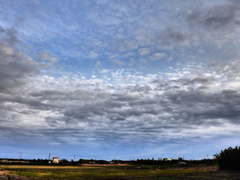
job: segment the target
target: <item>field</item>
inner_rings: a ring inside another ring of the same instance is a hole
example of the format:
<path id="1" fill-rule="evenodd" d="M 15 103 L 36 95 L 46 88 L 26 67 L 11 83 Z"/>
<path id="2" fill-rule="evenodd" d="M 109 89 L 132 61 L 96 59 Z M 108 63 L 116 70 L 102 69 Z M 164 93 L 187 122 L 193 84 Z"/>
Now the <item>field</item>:
<path id="1" fill-rule="evenodd" d="M 42 179 L 51 180 L 66 180 L 70 179 L 83 180 L 117 180 L 124 179 L 128 180 L 133 179 L 141 179 L 148 180 L 146 179 L 167 180 L 207 180 L 236 180 L 240 179 L 240 172 L 228 171 L 219 171 L 216 166 L 209 166 L 187 167 L 178 167 L 162 169 L 158 167 L 154 166 L 144 166 L 116 165 L 112 165 L 104 166 L 98 165 L 84 166 L 86 165 L 78 166 L 48 166 L 26 165 L 2 165 L 0 173 L 0 180 L 9 180 L 7 179 L 15 180 L 28 180 L 33 179 L 38 180 Z"/>

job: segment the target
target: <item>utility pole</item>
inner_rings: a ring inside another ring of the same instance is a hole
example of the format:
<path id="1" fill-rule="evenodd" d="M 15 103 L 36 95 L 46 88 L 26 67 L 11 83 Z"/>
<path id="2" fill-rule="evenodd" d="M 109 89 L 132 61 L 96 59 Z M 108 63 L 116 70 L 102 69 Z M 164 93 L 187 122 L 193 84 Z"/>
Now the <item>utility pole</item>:
<path id="1" fill-rule="evenodd" d="M 20 152 L 20 156 L 19 160 L 23 159 L 22 158 L 22 152 Z"/>
<path id="2" fill-rule="evenodd" d="M 49 161 L 50 159 L 51 154 L 49 152 L 48 159 Z"/>

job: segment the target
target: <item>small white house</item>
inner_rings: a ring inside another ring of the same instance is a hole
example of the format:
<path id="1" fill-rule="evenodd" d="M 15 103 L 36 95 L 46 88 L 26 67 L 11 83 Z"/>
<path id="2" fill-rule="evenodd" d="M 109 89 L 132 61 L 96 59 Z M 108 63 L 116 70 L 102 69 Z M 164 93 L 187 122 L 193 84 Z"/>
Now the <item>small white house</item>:
<path id="1" fill-rule="evenodd" d="M 53 163 L 58 164 L 59 162 L 59 157 L 53 157 Z"/>

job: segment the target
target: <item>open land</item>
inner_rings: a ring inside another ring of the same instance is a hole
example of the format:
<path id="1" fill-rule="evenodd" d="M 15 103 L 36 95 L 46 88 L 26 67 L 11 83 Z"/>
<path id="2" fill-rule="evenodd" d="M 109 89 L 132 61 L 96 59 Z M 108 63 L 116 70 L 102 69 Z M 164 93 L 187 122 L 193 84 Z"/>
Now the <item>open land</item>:
<path id="1" fill-rule="evenodd" d="M 179 167 L 175 167 L 163 168 L 155 166 L 147 166 L 145 165 L 141 166 L 123 164 L 121 165 L 99 165 L 95 164 L 95 165 L 68 166 L 51 166 L 29 165 L 1 165 L 0 180 L 32 180 L 30 179 L 39 180 L 43 179 L 48 180 L 66 180 L 70 179 L 83 180 L 129 180 L 131 179 L 136 180 L 142 179 L 147 180 L 149 179 L 154 180 L 240 180 L 240 172 L 232 171 L 220 171 L 217 166 L 213 166 Z"/>

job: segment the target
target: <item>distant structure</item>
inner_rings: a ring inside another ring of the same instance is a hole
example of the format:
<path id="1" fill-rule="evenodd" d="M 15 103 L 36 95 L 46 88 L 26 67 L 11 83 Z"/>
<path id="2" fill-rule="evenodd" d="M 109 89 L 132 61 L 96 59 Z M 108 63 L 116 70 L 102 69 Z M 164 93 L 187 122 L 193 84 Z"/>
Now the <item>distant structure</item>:
<path id="1" fill-rule="evenodd" d="M 54 164 L 58 164 L 59 162 L 59 157 L 53 157 L 53 162 Z"/>
<path id="2" fill-rule="evenodd" d="M 163 158 L 163 161 L 172 161 L 174 159 L 170 158 Z"/>

